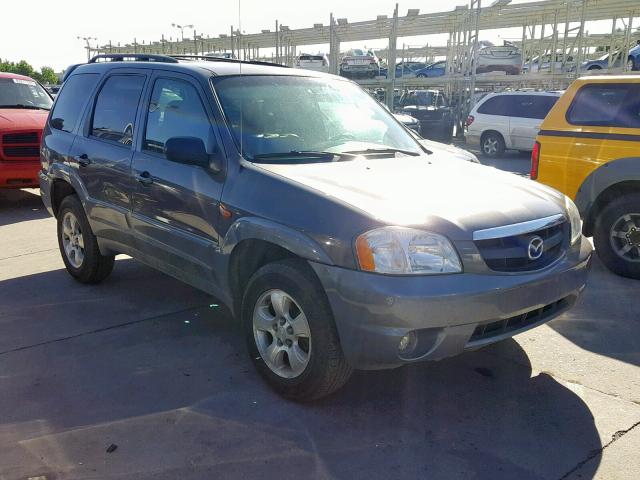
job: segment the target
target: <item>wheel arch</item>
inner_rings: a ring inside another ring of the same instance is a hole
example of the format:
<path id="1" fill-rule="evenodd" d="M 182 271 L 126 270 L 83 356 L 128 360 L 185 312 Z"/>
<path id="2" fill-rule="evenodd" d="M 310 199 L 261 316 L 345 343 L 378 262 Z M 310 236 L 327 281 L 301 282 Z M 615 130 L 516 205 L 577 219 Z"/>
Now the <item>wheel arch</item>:
<path id="1" fill-rule="evenodd" d="M 224 255 L 228 256 L 227 271 L 228 286 L 234 312 L 239 313 L 245 286 L 252 275 L 260 268 L 268 263 L 289 258 L 297 258 L 327 264 L 334 263 L 319 244 L 303 233 L 272 221 L 250 217 L 244 217 L 233 224 L 226 234 L 221 248 Z"/>
<path id="2" fill-rule="evenodd" d="M 578 190 L 575 200 L 583 218 L 583 233 L 587 236 L 592 236 L 596 219 L 601 211 L 613 200 L 623 195 L 634 192 L 640 192 L 640 157 L 631 157 L 617 160 L 604 164 L 589 174 Z"/>

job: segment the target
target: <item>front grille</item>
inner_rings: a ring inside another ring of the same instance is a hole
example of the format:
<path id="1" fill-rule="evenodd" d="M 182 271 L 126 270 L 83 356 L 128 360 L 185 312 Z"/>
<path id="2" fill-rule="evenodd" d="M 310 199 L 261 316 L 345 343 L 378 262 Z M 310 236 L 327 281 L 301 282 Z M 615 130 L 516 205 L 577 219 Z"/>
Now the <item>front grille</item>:
<path id="1" fill-rule="evenodd" d="M 7 134 L 3 135 L 3 144 L 35 144 L 39 143 L 38 132 L 27 132 L 25 133 L 21 133 Z"/>
<path id="2" fill-rule="evenodd" d="M 0 157 L 9 160 L 15 159 L 20 160 L 30 159 L 39 160 L 40 131 L 31 131 L 29 132 L 21 132 L 4 134 L 0 138 Z"/>
<path id="3" fill-rule="evenodd" d="M 535 309 L 528 312 L 501 320 L 479 325 L 475 329 L 467 344 L 471 347 L 473 343 L 477 342 L 525 328 L 534 324 L 541 322 L 554 316 L 559 312 L 570 305 L 570 297 L 566 297 L 562 299 L 547 305 L 541 308 Z"/>
<path id="4" fill-rule="evenodd" d="M 558 224 L 535 231 L 517 235 L 483 240 L 476 240 L 475 244 L 487 265 L 491 270 L 503 272 L 521 272 L 541 269 L 551 264 L 563 254 L 569 239 L 569 226 L 566 221 Z M 536 237 L 540 237 L 543 241 L 543 253 L 538 259 L 529 258 L 529 243 Z"/>
<path id="5" fill-rule="evenodd" d="M 24 158 L 30 158 L 39 156 L 39 146 L 6 146 L 3 148 L 5 157 Z"/>

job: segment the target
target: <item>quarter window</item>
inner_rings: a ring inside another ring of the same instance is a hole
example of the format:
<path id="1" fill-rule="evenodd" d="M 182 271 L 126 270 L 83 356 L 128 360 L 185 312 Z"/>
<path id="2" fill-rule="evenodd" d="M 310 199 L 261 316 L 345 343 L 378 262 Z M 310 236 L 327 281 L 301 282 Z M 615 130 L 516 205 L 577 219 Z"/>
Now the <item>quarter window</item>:
<path id="1" fill-rule="evenodd" d="M 145 80 L 143 75 L 113 75 L 107 79 L 97 97 L 91 129 L 91 135 L 100 138 L 127 145 L 132 145 L 136 113 Z"/>
<path id="2" fill-rule="evenodd" d="M 99 75 L 95 74 L 76 74 L 67 79 L 63 87 L 55 104 L 54 109 L 51 115 L 50 125 L 56 129 L 68 132 L 72 132 L 75 128 L 80 118 L 85 103 L 98 81 Z"/>
<path id="3" fill-rule="evenodd" d="M 165 142 L 170 138 L 187 136 L 201 138 L 205 145 L 209 144 L 208 140 L 212 130 L 210 122 L 197 91 L 194 86 L 185 81 L 174 79 L 158 79 L 155 83 L 147 115 L 147 124 L 143 149 L 160 153 L 164 153 Z"/>
<path id="4" fill-rule="evenodd" d="M 593 84 L 581 87 L 567 113 L 567 122 L 576 125 L 633 128 L 640 128 L 640 84 Z"/>

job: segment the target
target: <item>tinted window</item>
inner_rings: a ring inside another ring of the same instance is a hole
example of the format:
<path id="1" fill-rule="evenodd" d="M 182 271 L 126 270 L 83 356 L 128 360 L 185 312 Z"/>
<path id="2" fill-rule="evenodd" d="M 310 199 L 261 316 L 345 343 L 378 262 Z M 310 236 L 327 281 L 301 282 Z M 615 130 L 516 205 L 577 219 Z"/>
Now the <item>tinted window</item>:
<path id="1" fill-rule="evenodd" d="M 640 84 L 595 84 L 585 86 L 580 89 L 568 111 L 567 116 L 568 123 L 580 125 L 605 126 L 635 128 L 640 128 Z"/>
<path id="2" fill-rule="evenodd" d="M 485 101 L 478 109 L 478 113 L 482 114 L 495 115 L 509 115 L 509 97 L 505 95 L 499 95 L 490 98 Z"/>
<path id="3" fill-rule="evenodd" d="M 147 115 L 147 124 L 143 149 L 164 153 L 164 146 L 167 139 L 174 137 L 188 136 L 202 139 L 205 145 L 209 145 L 208 139 L 211 132 L 211 124 L 195 87 L 185 81 L 174 79 L 158 79 L 155 83 Z"/>
<path id="4" fill-rule="evenodd" d="M 554 96 L 532 95 L 515 95 L 511 97 L 512 101 L 508 108 L 509 116 L 524 118 L 539 119 L 544 119 L 559 97 Z"/>
<path id="5" fill-rule="evenodd" d="M 74 130 L 80 118 L 84 106 L 87 99 L 93 90 L 100 76 L 96 74 L 76 74 L 67 79 L 58 97 L 53 110 L 50 123 L 53 128 L 69 132 Z"/>
<path id="6" fill-rule="evenodd" d="M 97 97 L 91 129 L 91 135 L 131 146 L 133 135 L 136 112 L 144 83 L 146 77 L 139 75 L 115 75 L 108 78 Z"/>

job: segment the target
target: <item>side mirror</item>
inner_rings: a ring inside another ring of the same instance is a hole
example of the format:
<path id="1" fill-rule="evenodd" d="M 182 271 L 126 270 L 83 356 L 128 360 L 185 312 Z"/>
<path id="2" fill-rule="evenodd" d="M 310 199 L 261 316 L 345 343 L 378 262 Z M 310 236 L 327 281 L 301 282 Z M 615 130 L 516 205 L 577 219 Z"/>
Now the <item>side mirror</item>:
<path id="1" fill-rule="evenodd" d="M 168 160 L 183 164 L 200 166 L 205 168 L 209 168 L 216 174 L 222 170 L 222 164 L 219 155 L 211 155 L 207 153 L 205 145 L 202 139 L 195 137 L 171 137 L 165 143 L 165 155 Z"/>

